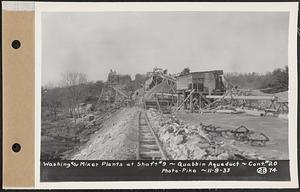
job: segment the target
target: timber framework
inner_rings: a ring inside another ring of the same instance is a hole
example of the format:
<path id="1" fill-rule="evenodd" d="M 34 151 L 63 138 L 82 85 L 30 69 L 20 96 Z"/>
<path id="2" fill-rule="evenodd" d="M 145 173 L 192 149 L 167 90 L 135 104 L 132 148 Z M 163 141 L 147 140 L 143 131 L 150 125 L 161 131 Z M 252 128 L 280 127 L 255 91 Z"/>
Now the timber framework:
<path id="1" fill-rule="evenodd" d="M 207 95 L 224 95 L 226 91 L 225 86 L 223 79 L 223 70 L 212 70 L 214 71 L 193 72 L 185 75 L 181 75 L 177 77 L 176 83 L 177 89 L 177 110 L 183 109 L 187 110 L 187 109 L 194 113 L 195 110 L 199 110 L 212 102 L 210 99 L 207 99 Z"/>

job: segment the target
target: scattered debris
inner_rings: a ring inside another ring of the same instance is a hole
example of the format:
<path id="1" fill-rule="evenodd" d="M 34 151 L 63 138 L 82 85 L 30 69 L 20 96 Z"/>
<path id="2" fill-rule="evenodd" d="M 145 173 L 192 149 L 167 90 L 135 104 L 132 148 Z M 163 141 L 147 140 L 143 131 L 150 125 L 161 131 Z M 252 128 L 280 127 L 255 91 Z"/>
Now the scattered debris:
<path id="1" fill-rule="evenodd" d="M 225 129 L 219 126 L 200 124 L 197 118 L 197 125 L 187 125 L 177 118 L 170 112 L 181 110 L 192 112 L 199 112 L 203 118 L 207 118 L 201 113 L 216 113 L 233 114 L 244 113 L 262 116 L 272 115 L 288 119 L 288 109 L 287 92 L 284 100 L 277 100 L 277 96 L 268 94 L 259 95 L 249 90 L 243 91 L 224 84 L 223 71 L 194 72 L 179 76 L 168 74 L 166 70 L 155 68 L 151 74 L 146 75 L 145 79 L 136 85 L 128 84 L 132 81 L 129 75 L 118 75 L 115 71 L 111 71 L 99 94 L 88 96 L 77 103 L 76 108 L 77 116 L 67 109 L 68 105 L 62 106 L 58 105 L 51 111 L 50 105 L 44 109 L 42 120 L 42 159 L 67 159 L 82 146 L 90 140 L 91 136 L 104 130 L 102 124 L 115 115 L 119 108 L 123 110 L 125 106 L 133 108 L 134 103 L 140 109 L 145 108 L 150 121 L 169 158 L 176 160 L 192 160 L 196 159 L 205 160 L 263 159 L 263 157 L 255 151 L 249 151 L 246 145 L 263 146 L 271 139 L 263 133 L 251 130 L 243 125 L 234 129 Z M 106 135 L 97 135 L 102 146 L 109 145 L 107 141 L 116 140 L 118 144 L 113 147 L 107 147 L 111 150 L 127 142 L 117 139 L 113 133 L 107 131 Z M 132 124 L 133 110 L 131 115 L 121 121 L 117 120 L 112 123 L 112 127 L 118 127 L 122 130 L 126 123 Z M 133 138 L 132 132 L 125 137 L 126 132 L 118 131 L 120 138 Z M 88 156 L 99 152 L 89 151 L 89 155 L 82 153 L 87 159 L 92 157 Z M 247 150 L 242 150 L 241 145 L 246 146 Z M 136 147 L 131 147 L 132 153 Z M 134 143 L 130 139 L 130 146 Z M 98 158 L 94 154 L 92 158 Z M 222 114 L 214 114 L 217 116 Z"/>
<path id="2" fill-rule="evenodd" d="M 231 131 L 234 135 L 237 140 L 242 141 L 248 141 L 252 144 L 250 145 L 257 145 L 262 146 L 266 145 L 266 141 L 267 143 L 270 139 L 265 134 L 252 131 L 251 131 L 243 125 L 234 130 Z"/>
<path id="3" fill-rule="evenodd" d="M 75 152 L 84 144 L 88 141 L 93 134 L 102 128 L 102 124 L 108 119 L 112 117 L 115 112 L 122 106 L 115 104 L 109 104 L 105 105 L 99 105 L 95 107 L 95 111 L 87 110 L 83 113 L 81 117 L 76 119 L 76 123 L 73 118 L 68 118 L 68 111 L 63 112 L 60 113 L 62 117 L 55 121 L 51 120 L 43 120 L 42 125 L 42 159 L 46 160 L 55 159 L 67 159 Z M 85 108 L 89 108 L 93 105 L 89 104 L 82 103 L 79 107 Z"/>
<path id="4" fill-rule="evenodd" d="M 249 140 L 248 136 L 250 132 L 249 129 L 248 129 L 243 125 L 232 131 L 232 132 L 234 135 L 236 139 L 236 140 L 241 141 L 247 141 Z"/>
<path id="5" fill-rule="evenodd" d="M 165 150 L 170 159 L 179 160 L 189 159 L 190 160 L 198 159 L 205 160 L 224 160 L 247 159 L 262 159 L 262 156 L 253 152 L 241 151 L 236 147 L 237 143 L 235 142 L 242 142 L 235 138 L 233 131 L 224 129 L 210 125 L 199 124 L 199 126 L 190 126 L 185 124 L 172 115 L 161 115 L 158 110 L 151 108 L 146 112 L 154 128 L 156 127 L 156 131 L 159 138 L 162 143 Z M 247 141 L 251 142 L 251 144 L 259 141 L 264 144 L 264 140 L 259 140 L 259 138 L 255 137 L 256 139 L 249 137 Z M 242 134 L 242 127 L 236 131 L 236 134 Z"/>

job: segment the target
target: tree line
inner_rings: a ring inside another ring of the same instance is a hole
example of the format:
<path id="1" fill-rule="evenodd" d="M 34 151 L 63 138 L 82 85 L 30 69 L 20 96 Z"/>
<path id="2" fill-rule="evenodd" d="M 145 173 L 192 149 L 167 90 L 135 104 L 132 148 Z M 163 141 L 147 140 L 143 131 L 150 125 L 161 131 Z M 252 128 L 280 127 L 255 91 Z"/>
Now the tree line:
<path id="1" fill-rule="evenodd" d="M 74 118 L 76 123 L 76 118 L 81 117 L 80 110 L 80 103 L 94 101 L 98 98 L 105 84 L 103 81 L 89 82 L 85 73 L 69 72 L 62 75 L 60 85 L 54 86 L 50 88 L 44 87 L 41 88 L 42 96 L 42 107 L 46 107 L 50 111 L 55 121 L 60 107 L 62 107 L 69 110 L 70 116 Z M 224 74 L 225 79 L 232 84 L 244 89 L 260 89 L 264 92 L 269 93 L 274 93 L 288 90 L 288 65 L 283 68 L 274 69 L 274 71 L 263 74 L 252 72 L 254 73 L 228 73 Z M 135 80 L 131 80 L 130 76 L 124 76 L 122 82 L 124 81 L 126 92 L 132 93 L 136 90 L 142 87 L 148 76 L 141 74 L 136 74 Z M 185 67 L 179 75 L 184 75 L 190 73 L 190 69 Z"/>
<path id="2" fill-rule="evenodd" d="M 50 112 L 53 120 L 57 120 L 58 114 L 62 108 L 64 109 L 68 109 L 69 113 L 69 116 L 74 118 L 75 124 L 77 118 L 81 117 L 80 106 L 81 103 L 96 103 L 106 82 L 100 81 L 92 82 L 88 81 L 86 74 L 77 72 L 69 72 L 62 74 L 60 83 L 56 85 L 52 84 L 49 86 L 43 86 L 41 89 L 42 102 L 41 105 Z M 126 85 L 125 86 L 124 90 L 131 94 L 136 90 L 141 87 L 147 78 L 146 75 L 140 74 L 136 74 L 135 80 L 131 80 L 130 75 L 120 75 L 120 84 Z"/>
<path id="3" fill-rule="evenodd" d="M 59 111 L 59 108 L 67 108 L 69 111 L 69 115 L 74 118 L 75 124 L 77 118 L 81 116 L 80 109 L 80 104 L 90 97 L 96 95 L 100 95 L 100 93 L 104 84 L 102 81 L 97 81 L 96 83 L 88 82 L 86 74 L 77 72 L 69 72 L 62 74 L 62 76 L 60 84 L 56 86 L 48 88 L 49 87 L 42 87 L 41 91 L 42 99 L 42 104 L 41 102 L 42 107 L 47 107 L 48 111 L 49 109 L 55 121 L 57 119 L 57 115 Z"/>
<path id="4" fill-rule="evenodd" d="M 288 81 L 289 77 L 288 70 L 288 66 L 283 67 L 285 68 L 278 68 L 271 72 L 268 72 L 264 74 L 256 73 L 255 72 L 251 73 L 226 73 L 224 76 L 227 81 L 234 85 L 236 85 L 240 88 L 249 89 L 261 89 L 261 91 L 268 93 L 275 93 L 285 91 L 289 90 L 288 89 Z"/>

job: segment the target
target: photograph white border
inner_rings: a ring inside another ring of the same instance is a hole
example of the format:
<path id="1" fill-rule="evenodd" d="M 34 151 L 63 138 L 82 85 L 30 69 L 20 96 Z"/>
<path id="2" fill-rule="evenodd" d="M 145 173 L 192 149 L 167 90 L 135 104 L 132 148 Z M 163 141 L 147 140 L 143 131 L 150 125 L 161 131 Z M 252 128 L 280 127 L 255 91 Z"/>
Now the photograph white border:
<path id="1" fill-rule="evenodd" d="M 119 3 L 97 2 L 76 2 L 36 2 L 35 5 L 35 110 L 35 188 L 44 189 L 176 189 L 180 188 L 185 189 L 216 188 L 298 188 L 297 141 L 297 86 L 297 32 L 298 2 L 284 2 L 253 3 L 249 2 L 245 3 L 230 2 L 214 3 L 192 2 L 158 2 L 154 3 L 142 2 Z M 105 12 L 121 11 L 199 11 L 246 12 L 289 12 L 288 62 L 289 70 L 289 114 L 288 125 L 289 123 L 288 135 L 290 167 L 290 173 L 291 181 L 127 181 L 109 182 L 105 181 L 93 182 L 40 182 L 40 154 L 41 132 L 41 69 L 42 59 L 41 18 L 42 12 Z"/>

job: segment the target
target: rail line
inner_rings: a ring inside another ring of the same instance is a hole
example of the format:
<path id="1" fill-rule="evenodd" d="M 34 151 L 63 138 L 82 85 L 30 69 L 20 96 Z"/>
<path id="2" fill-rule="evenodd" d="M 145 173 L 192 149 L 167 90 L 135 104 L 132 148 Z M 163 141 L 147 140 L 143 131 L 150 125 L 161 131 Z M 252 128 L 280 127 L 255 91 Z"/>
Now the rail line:
<path id="1" fill-rule="evenodd" d="M 164 151 L 152 127 L 145 111 L 141 111 L 139 114 L 138 121 L 138 125 L 139 131 L 138 129 L 139 136 L 138 134 L 139 139 L 137 157 L 138 160 L 167 160 L 167 156 Z"/>

